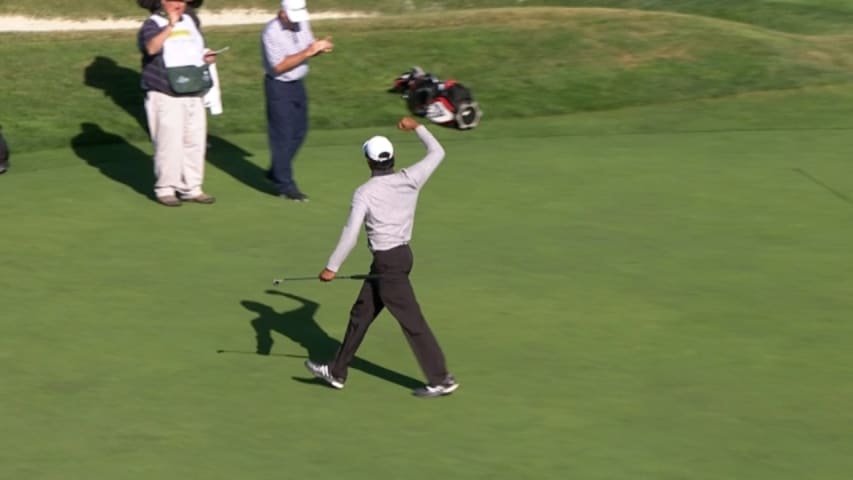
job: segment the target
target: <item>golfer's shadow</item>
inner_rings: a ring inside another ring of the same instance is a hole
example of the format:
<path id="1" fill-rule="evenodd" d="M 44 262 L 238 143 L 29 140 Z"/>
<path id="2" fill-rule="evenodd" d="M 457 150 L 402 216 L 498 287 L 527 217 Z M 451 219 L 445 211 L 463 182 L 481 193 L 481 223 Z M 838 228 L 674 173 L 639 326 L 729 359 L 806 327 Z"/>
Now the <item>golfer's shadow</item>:
<path id="1" fill-rule="evenodd" d="M 255 313 L 257 317 L 250 322 L 255 331 L 257 344 L 256 354 L 269 356 L 275 342 L 271 334 L 275 332 L 281 334 L 305 348 L 310 359 L 317 361 L 326 361 L 333 357 L 340 345 L 339 341 L 331 337 L 319 326 L 314 317 L 320 305 L 315 302 L 294 294 L 268 289 L 267 294 L 280 295 L 300 302 L 301 306 L 295 309 L 279 313 L 269 306 L 261 303 L 247 300 L 240 302 L 246 309 Z M 423 382 L 401 373 L 386 368 L 356 356 L 350 364 L 351 368 L 395 384 L 411 389 L 422 386 Z M 323 383 L 315 379 L 294 377 L 294 380 L 307 383 Z"/>
<path id="2" fill-rule="evenodd" d="M 98 170 L 105 176 L 116 182 L 124 184 L 138 193 L 154 201 L 153 186 L 155 182 L 151 156 L 145 152 L 129 143 L 121 136 L 105 131 L 97 124 L 89 122 L 80 123 L 81 132 L 71 139 L 71 146 L 76 155 Z"/>

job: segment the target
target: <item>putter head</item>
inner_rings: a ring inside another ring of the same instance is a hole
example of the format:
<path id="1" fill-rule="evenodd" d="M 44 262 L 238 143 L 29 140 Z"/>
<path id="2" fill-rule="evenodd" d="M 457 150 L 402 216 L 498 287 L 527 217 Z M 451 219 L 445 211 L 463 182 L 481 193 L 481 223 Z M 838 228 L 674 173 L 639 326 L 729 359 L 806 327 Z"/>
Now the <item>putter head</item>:
<path id="1" fill-rule="evenodd" d="M 276 286 L 282 283 L 282 280 L 280 279 L 274 279 L 272 283 L 275 287 Z"/>

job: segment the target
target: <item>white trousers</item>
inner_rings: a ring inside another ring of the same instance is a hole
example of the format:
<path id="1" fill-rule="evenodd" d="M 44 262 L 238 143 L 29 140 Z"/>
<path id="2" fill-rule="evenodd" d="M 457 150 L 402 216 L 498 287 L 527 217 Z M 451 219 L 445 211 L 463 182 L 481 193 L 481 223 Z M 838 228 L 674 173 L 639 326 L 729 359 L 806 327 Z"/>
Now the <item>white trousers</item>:
<path id="1" fill-rule="evenodd" d="M 207 132 L 207 119 L 202 97 L 174 97 L 155 91 L 148 91 L 145 100 L 145 107 L 149 130 L 154 149 L 154 171 L 156 179 L 154 190 L 157 197 L 176 195 L 184 197 L 194 197 L 203 193 L 202 187 L 205 163 Z"/>

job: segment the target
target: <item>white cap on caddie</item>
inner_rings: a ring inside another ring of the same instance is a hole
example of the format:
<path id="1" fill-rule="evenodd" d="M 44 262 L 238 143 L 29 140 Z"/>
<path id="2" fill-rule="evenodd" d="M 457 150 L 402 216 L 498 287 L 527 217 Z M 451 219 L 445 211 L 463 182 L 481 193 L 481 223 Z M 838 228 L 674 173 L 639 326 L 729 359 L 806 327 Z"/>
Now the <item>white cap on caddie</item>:
<path id="1" fill-rule="evenodd" d="M 281 0 L 281 7 L 286 13 L 288 18 L 291 22 L 296 23 L 305 21 L 309 18 L 305 0 Z"/>
<path id="2" fill-rule="evenodd" d="M 384 162 L 394 158 L 394 148 L 392 143 L 384 136 L 374 136 L 367 140 L 363 145 L 363 150 L 367 158 L 376 162 Z"/>

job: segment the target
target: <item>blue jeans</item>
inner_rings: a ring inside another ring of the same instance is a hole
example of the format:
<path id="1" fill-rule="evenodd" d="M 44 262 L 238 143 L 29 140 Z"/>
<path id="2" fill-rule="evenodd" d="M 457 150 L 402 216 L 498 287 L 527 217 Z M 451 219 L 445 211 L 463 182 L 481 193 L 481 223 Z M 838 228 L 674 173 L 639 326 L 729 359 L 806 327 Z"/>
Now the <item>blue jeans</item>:
<path id="1" fill-rule="evenodd" d="M 265 75 L 264 79 L 269 148 L 271 153 L 271 166 L 267 177 L 273 181 L 280 193 L 291 194 L 300 192 L 293 177 L 292 161 L 305 139 L 308 128 L 308 101 L 303 82 L 299 80 L 291 82 L 282 82 Z"/>

